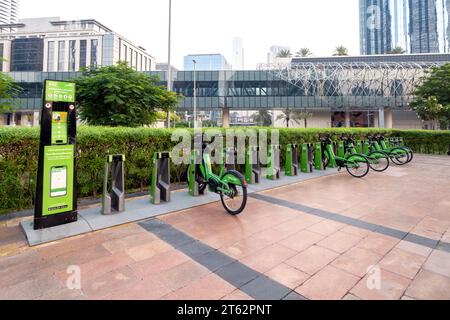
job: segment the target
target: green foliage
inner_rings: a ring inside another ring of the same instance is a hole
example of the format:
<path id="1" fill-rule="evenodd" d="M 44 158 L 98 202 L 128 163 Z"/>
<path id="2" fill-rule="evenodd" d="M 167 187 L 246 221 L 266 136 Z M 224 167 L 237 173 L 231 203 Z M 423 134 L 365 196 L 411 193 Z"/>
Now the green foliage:
<path id="1" fill-rule="evenodd" d="M 296 53 L 297 56 L 302 57 L 308 57 L 312 55 L 313 54 L 312 51 L 308 48 L 304 48 L 306 47 L 302 48 Z"/>
<path id="2" fill-rule="evenodd" d="M 157 116 L 156 111 L 161 110 L 166 112 L 172 110 L 177 106 L 178 98 L 175 93 L 169 92 L 163 87 L 156 85 L 159 80 L 158 76 L 149 76 L 143 73 L 138 72 L 126 64 L 122 62 L 115 66 L 110 66 L 99 68 L 94 68 L 86 70 L 82 76 L 76 79 L 77 89 L 77 99 L 80 104 L 79 112 L 81 119 L 92 125 L 119 127 L 117 126 L 132 127 L 137 127 L 146 125 L 150 125 L 157 120 Z"/>
<path id="3" fill-rule="evenodd" d="M 277 58 L 290 58 L 292 55 L 291 51 L 287 49 L 285 49 L 281 50 L 277 55 Z"/>
<path id="4" fill-rule="evenodd" d="M 334 52 L 333 55 L 334 56 L 348 56 L 349 54 L 349 53 L 348 49 L 344 46 L 341 45 L 336 47 Z"/>
<path id="5" fill-rule="evenodd" d="M 22 90 L 20 86 L 15 83 L 14 79 L 5 74 L 0 71 L 0 113 L 6 112 L 10 112 L 13 108 L 14 101 L 17 97 L 21 90 Z M 2 59 L 0 59 L 0 62 L 2 62 Z"/>
<path id="6" fill-rule="evenodd" d="M 178 143 L 170 141 L 173 130 L 164 129 L 134 128 L 113 128 L 80 126 L 78 132 L 78 141 L 77 180 L 79 197 L 98 197 L 101 193 L 106 154 L 125 154 L 126 188 L 128 192 L 147 190 L 150 184 L 151 159 L 155 151 L 170 151 Z M 11 128 L 5 127 L 0 129 L 0 212 L 32 208 L 34 204 L 39 144 L 39 128 Z M 415 130 L 409 131 L 369 129 L 280 129 L 280 144 L 284 146 L 290 143 L 300 144 L 307 142 L 317 142 L 321 133 L 330 133 L 336 141 L 342 133 L 353 134 L 360 139 L 377 132 L 382 132 L 388 136 L 403 137 L 407 145 L 411 147 L 416 152 L 432 154 L 445 154 L 449 151 L 450 143 L 450 131 L 429 131 Z M 171 173 L 173 182 L 183 182 L 187 166 L 179 166 L 171 165 Z M 260 127 L 255 129 L 266 129 L 270 133 L 273 129 Z"/>
<path id="7" fill-rule="evenodd" d="M 445 65 L 431 69 L 424 78 L 422 85 L 418 87 L 414 93 L 414 100 L 411 104 L 411 108 L 417 112 L 417 113 L 423 120 L 436 122 L 447 123 L 450 121 L 450 64 L 445 64 Z"/>
<path id="8" fill-rule="evenodd" d="M 272 125 L 273 123 L 273 116 L 271 112 L 264 110 L 262 110 L 256 113 L 252 116 L 253 120 L 258 126 L 262 126 L 267 127 Z"/>
<path id="9" fill-rule="evenodd" d="M 404 54 L 406 53 L 406 49 L 405 51 L 401 46 L 398 46 L 394 48 L 387 53 L 390 54 Z"/>

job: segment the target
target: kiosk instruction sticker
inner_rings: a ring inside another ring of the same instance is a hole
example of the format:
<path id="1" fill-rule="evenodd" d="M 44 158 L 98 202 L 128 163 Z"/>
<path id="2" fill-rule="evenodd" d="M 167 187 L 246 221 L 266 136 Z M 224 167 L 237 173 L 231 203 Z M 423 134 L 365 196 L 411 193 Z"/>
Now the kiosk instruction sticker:
<path id="1" fill-rule="evenodd" d="M 44 150 L 44 162 L 43 205 L 43 216 L 47 216 L 70 211 L 73 210 L 73 192 L 74 170 L 74 154 L 75 150 L 73 145 L 66 145 L 62 146 L 46 146 Z"/>
<path id="2" fill-rule="evenodd" d="M 45 97 L 45 101 L 58 102 L 67 102 L 71 103 L 75 102 L 75 83 L 68 82 L 54 81 L 46 80 Z"/>
<path id="3" fill-rule="evenodd" d="M 52 144 L 56 145 L 57 144 L 67 144 L 68 140 L 68 113 L 66 112 L 53 112 L 52 115 Z"/>

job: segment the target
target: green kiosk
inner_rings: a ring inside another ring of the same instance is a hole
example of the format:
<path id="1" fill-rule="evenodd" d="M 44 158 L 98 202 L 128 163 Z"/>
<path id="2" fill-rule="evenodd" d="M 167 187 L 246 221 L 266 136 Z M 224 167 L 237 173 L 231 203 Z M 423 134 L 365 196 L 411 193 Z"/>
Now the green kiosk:
<path id="1" fill-rule="evenodd" d="M 76 162 L 76 129 L 75 84 L 71 82 L 45 80 L 43 106 L 41 116 L 41 127 L 40 144 L 34 224 L 34 229 L 38 230 L 61 225 L 77 221 Z"/>

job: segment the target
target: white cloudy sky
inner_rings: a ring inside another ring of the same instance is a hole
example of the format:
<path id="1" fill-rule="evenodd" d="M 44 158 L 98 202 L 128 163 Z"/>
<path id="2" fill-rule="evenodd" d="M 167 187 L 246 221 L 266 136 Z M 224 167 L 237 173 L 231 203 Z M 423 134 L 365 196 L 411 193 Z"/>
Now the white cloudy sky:
<path id="1" fill-rule="evenodd" d="M 231 62 L 232 38 L 237 35 L 243 38 L 246 55 L 246 68 L 254 68 L 258 62 L 265 62 L 268 49 L 271 45 L 281 45 L 290 46 L 294 52 L 302 47 L 308 47 L 317 55 L 330 55 L 337 45 L 344 45 L 349 48 L 351 54 L 359 54 L 358 0 L 177 0 L 173 0 L 173 62 L 176 67 L 182 68 L 183 55 L 194 53 L 223 53 Z M 168 0 L 20 0 L 20 18 L 59 16 L 63 19 L 78 19 L 93 18 L 145 48 L 161 62 L 167 61 L 167 44 Z"/>

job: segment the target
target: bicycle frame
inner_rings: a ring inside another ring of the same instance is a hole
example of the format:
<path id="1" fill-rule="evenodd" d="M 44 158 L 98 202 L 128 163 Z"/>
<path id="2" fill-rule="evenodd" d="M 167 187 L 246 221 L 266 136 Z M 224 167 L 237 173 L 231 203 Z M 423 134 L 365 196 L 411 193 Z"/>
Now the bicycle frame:
<path id="1" fill-rule="evenodd" d="M 231 175 L 227 175 L 225 174 L 223 179 L 213 173 L 212 166 L 211 158 L 209 153 L 203 152 L 203 161 L 201 165 L 199 165 L 200 170 L 208 185 L 211 192 L 211 186 L 216 184 L 217 188 L 213 191 L 217 193 L 229 194 L 233 192 L 229 186 L 229 183 L 234 184 L 232 185 L 242 186 L 241 181 L 237 178 Z"/>

